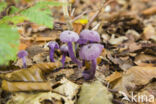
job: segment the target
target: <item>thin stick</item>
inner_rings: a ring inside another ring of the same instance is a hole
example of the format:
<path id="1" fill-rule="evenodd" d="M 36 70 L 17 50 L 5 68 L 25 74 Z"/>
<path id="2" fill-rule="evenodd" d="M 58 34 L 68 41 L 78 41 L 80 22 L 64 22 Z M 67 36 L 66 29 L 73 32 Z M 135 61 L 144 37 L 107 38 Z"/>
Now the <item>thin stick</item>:
<path id="1" fill-rule="evenodd" d="M 83 12 L 72 20 L 70 21 L 73 22 L 80 18 L 85 14 L 89 12 L 89 10 L 87 10 Z"/>
<path id="2" fill-rule="evenodd" d="M 102 8 L 106 7 L 107 5 L 113 1 L 115 0 L 110 0 L 106 1 L 103 5 L 103 2 L 100 8 L 92 17 L 86 26 L 86 29 L 90 28 L 89 27 L 95 19 L 100 13 L 102 10 Z"/>

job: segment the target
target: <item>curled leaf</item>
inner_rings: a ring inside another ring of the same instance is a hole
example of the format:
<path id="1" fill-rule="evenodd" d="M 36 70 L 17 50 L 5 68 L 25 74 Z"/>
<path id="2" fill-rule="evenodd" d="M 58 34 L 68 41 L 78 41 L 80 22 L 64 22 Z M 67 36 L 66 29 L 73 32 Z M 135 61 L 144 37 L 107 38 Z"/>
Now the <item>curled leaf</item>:
<path id="1" fill-rule="evenodd" d="M 52 84 L 51 82 L 11 82 L 4 80 L 2 82 L 2 89 L 9 92 L 25 91 L 39 91 L 37 90 L 42 91 L 49 91 L 53 88 L 51 88 Z"/>
<path id="2" fill-rule="evenodd" d="M 47 73 L 52 71 L 57 68 L 61 66 L 61 63 L 59 62 L 52 63 L 48 62 L 50 63 L 42 63 L 33 65 L 32 67 L 27 69 L 23 69 L 11 72 L 12 73 L 0 74 L 0 78 L 11 81 L 44 81 L 43 73 Z"/>
<path id="3" fill-rule="evenodd" d="M 44 79 L 42 75 L 42 74 L 41 70 L 37 68 L 38 69 L 33 69 L 33 71 L 30 67 L 29 69 L 23 69 L 19 70 L 9 73 L 5 74 L 1 74 L 0 77 L 3 79 L 11 81 L 43 81 Z"/>

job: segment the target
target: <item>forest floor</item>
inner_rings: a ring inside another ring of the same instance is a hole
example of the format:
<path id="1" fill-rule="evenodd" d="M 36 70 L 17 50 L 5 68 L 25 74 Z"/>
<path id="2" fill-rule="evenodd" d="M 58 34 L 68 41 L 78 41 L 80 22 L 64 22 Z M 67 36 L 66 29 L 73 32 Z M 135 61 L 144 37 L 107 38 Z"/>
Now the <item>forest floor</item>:
<path id="1" fill-rule="evenodd" d="M 53 29 L 38 25 L 27 21 L 19 25 L 20 39 L 20 45 L 19 50 L 25 50 L 29 53 L 26 58 L 27 68 L 25 69 L 22 68 L 23 62 L 19 58 L 8 66 L 0 67 L 6 70 L 0 70 L 0 80 L 1 84 L 0 91 L 0 104 L 156 104 L 156 27 L 156 0 L 107 0 L 105 3 L 104 0 L 68 0 L 71 4 L 68 8 L 69 16 L 65 16 L 62 7 L 53 7 L 51 10 L 53 14 L 54 21 L 54 25 Z M 70 57 L 67 55 L 65 65 L 63 68 L 60 62 L 63 53 L 59 50 L 56 50 L 54 54 L 55 62 L 50 62 L 49 57 L 49 49 L 47 45 L 48 41 L 56 41 L 61 47 L 62 43 L 60 40 L 60 33 L 70 28 L 79 34 L 84 29 L 96 30 L 100 35 L 101 40 L 99 44 L 103 44 L 104 48 L 97 62 L 95 77 L 90 80 L 85 80 L 82 76 L 83 71 L 87 69 L 91 63 L 90 63 L 80 68 L 72 62 Z M 20 7 L 29 5 L 23 0 L 21 0 L 21 4 L 15 4 Z M 72 24 L 68 24 L 70 20 Z"/>

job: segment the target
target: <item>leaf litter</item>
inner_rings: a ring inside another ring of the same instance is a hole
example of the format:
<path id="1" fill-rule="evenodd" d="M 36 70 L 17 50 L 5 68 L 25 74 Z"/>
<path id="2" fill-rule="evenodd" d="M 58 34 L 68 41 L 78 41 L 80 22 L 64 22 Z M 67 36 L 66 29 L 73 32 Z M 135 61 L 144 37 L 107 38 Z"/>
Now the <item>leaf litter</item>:
<path id="1" fill-rule="evenodd" d="M 22 60 L 18 59 L 11 64 L 17 67 L 7 67 L 8 72 L 2 71 L 0 75 L 1 88 L 0 89 L 0 104 L 65 104 L 114 104 L 130 104 L 135 103 L 142 104 L 142 102 L 130 102 L 122 100 L 124 96 L 119 93 L 119 91 L 123 91 L 131 99 L 131 91 L 136 94 L 149 96 L 150 95 L 156 96 L 155 86 L 156 70 L 156 43 L 156 21 L 155 10 L 156 2 L 153 0 L 128 0 L 130 1 L 120 0 L 117 1 L 113 0 L 100 10 L 103 0 L 72 0 L 71 9 L 69 13 L 74 12 L 71 16 L 71 21 L 75 19 L 73 23 L 73 30 L 79 33 L 85 28 L 94 29 L 100 34 L 101 42 L 104 46 L 104 50 L 100 56 L 100 60 L 97 67 L 95 78 L 89 81 L 84 80 L 82 77 L 82 73 L 88 66 L 78 69 L 77 65 L 72 63 L 70 58 L 68 56 L 66 62 L 64 69 L 60 62 L 62 55 L 60 51 L 56 50 L 56 54 L 54 56 L 56 62 L 50 62 L 48 54 L 49 50 L 43 47 L 50 41 L 56 41 L 60 45 L 62 44 L 59 39 L 59 34 L 64 30 L 68 30 L 68 25 L 61 9 L 57 7 L 51 11 L 55 11 L 54 19 L 57 19 L 54 23 L 54 28 L 52 29 L 26 21 L 22 24 L 19 25 L 20 37 L 20 43 L 19 50 L 27 50 L 29 54 L 26 60 L 28 65 L 28 69 L 22 69 Z M 21 5 L 14 3 L 18 6 L 30 5 L 32 3 L 25 0 L 21 0 Z M 148 104 L 155 104 L 156 100 L 153 102 L 144 102 Z M 89 20 L 94 17 L 94 22 Z M 83 14 L 83 13 L 87 8 L 87 12 Z M 97 10 L 100 12 L 96 15 Z"/>

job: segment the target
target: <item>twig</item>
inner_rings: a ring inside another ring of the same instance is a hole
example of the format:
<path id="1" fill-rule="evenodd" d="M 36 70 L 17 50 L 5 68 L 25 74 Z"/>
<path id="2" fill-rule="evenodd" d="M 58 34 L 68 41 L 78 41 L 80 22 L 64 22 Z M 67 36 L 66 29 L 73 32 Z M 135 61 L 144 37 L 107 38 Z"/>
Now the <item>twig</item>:
<path id="1" fill-rule="evenodd" d="M 70 21 L 73 22 L 80 18 L 85 14 L 89 12 L 89 10 L 87 10 L 83 12 L 72 20 Z"/>
<path id="2" fill-rule="evenodd" d="M 86 26 L 86 29 L 89 28 L 89 27 L 95 19 L 100 13 L 102 9 L 103 8 L 113 1 L 115 0 L 110 0 L 106 1 L 103 5 L 103 2 L 99 10 L 92 16 L 90 20 Z"/>

